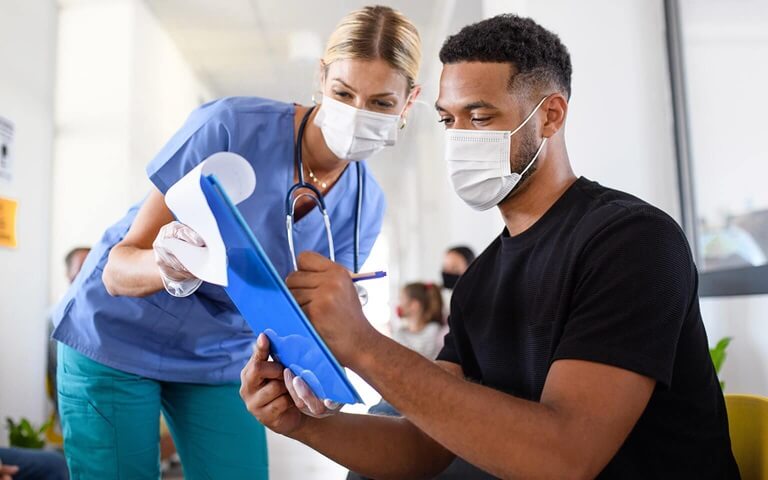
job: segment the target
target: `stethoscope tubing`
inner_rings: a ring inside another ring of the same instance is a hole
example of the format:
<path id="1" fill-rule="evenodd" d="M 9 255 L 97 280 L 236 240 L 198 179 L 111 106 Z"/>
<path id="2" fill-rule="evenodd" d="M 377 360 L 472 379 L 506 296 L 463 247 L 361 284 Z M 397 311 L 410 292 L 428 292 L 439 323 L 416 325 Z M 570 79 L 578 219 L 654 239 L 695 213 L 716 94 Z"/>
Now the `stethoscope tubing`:
<path id="1" fill-rule="evenodd" d="M 298 270 L 293 232 L 295 213 L 295 207 L 298 200 L 305 197 L 311 198 L 322 214 L 329 248 L 329 258 L 335 262 L 335 251 L 330 220 L 323 195 L 317 187 L 305 181 L 304 177 L 301 147 L 307 122 L 312 112 L 316 107 L 312 106 L 307 111 L 301 121 L 294 150 L 294 158 L 297 170 L 298 182 L 291 187 L 288 191 L 285 204 L 286 218 L 286 228 L 290 253 L 293 264 L 294 270 Z M 355 212 L 353 250 L 353 273 L 358 273 L 360 268 L 359 262 L 360 240 L 360 226 L 362 213 L 364 186 L 363 172 L 359 162 L 355 162 L 357 178 L 357 195 Z M 295 195 L 299 189 L 310 190 Z"/>

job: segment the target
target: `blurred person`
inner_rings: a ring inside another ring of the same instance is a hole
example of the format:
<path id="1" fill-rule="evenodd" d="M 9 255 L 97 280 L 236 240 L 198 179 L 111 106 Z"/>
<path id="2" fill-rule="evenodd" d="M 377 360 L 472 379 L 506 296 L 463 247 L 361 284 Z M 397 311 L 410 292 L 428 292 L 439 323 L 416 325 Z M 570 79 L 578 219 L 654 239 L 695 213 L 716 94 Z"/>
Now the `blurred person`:
<path id="1" fill-rule="evenodd" d="M 443 311 L 442 296 L 438 287 L 430 283 L 417 282 L 408 284 L 401 290 L 396 313 L 401 322 L 392 328 L 392 338 L 399 343 L 429 359 L 434 360 L 442 347 Z M 368 412 L 372 414 L 399 416 L 398 411 L 382 398 L 377 404 L 369 408 Z"/>
<path id="2" fill-rule="evenodd" d="M 462 245 L 449 248 L 444 254 L 441 274 L 442 282 L 442 294 L 444 309 L 444 313 L 446 320 L 450 315 L 450 306 L 452 293 L 459 279 L 469 267 L 474 260 L 476 255 L 470 247 Z M 447 323 L 445 324 L 441 334 L 442 339 L 448 331 Z"/>
<path id="3" fill-rule="evenodd" d="M 431 283 L 416 282 L 408 284 L 401 290 L 397 310 L 397 315 L 401 321 L 397 328 L 393 329 L 392 336 L 394 340 L 429 359 L 435 359 L 441 346 L 439 339 L 440 332 L 444 321 L 442 296 L 438 287 Z"/>
<path id="4" fill-rule="evenodd" d="M 442 284 L 443 288 L 449 291 L 453 289 L 461 276 L 475 259 L 475 253 L 470 247 L 461 245 L 449 248 L 445 253 L 443 260 L 443 265 L 441 274 L 442 278 Z"/>
<path id="5" fill-rule="evenodd" d="M 74 282 L 75 279 L 81 270 L 86 259 L 92 248 L 81 246 L 70 250 L 65 257 L 66 275 L 70 284 Z"/>
<path id="6" fill-rule="evenodd" d="M 0 448 L 0 480 L 65 480 L 69 478 L 67 466 L 64 456 L 57 452 L 13 447 L 11 448 Z"/>
<path id="7" fill-rule="evenodd" d="M 259 183 L 253 195 L 237 206 L 280 275 L 285 277 L 295 266 L 286 231 L 286 202 L 292 206 L 297 250 L 327 251 L 325 220 L 316 205 L 324 197 L 331 222 L 337 261 L 352 271 L 365 261 L 381 228 L 386 200 L 364 161 L 395 141 L 421 88 L 416 83 L 421 56 L 421 42 L 415 26 L 402 14 L 388 7 L 365 7 L 344 17 L 330 37 L 320 66 L 320 104 L 308 107 L 255 97 L 231 97 L 200 106 L 148 166 L 147 173 L 156 188 L 102 236 L 55 315 L 54 338 L 60 341 L 58 387 L 66 456 L 73 476 L 84 479 L 129 478 L 158 478 L 158 420 L 161 409 L 175 440 L 186 478 L 267 479 L 267 450 L 264 429 L 247 411 L 238 395 L 238 375 L 250 354 L 254 335 L 223 289 L 196 279 L 162 244 L 164 238 L 175 238 L 203 248 L 205 242 L 190 228 L 175 221 L 163 198 L 168 188 L 212 154 L 225 150 L 242 155 L 254 169 Z"/>
<path id="8" fill-rule="evenodd" d="M 53 328 L 53 324 L 49 320 L 47 330 L 48 338 L 46 380 L 47 393 L 52 406 L 51 414 L 49 418 L 50 426 L 46 432 L 46 439 L 49 444 L 57 448 L 61 448 L 63 442 L 58 407 L 58 401 L 56 375 L 57 367 L 57 341 L 51 338 Z M 90 251 L 90 247 L 80 246 L 72 249 L 66 254 L 64 259 L 65 269 L 65 274 L 69 284 L 72 284 L 79 273 Z"/>

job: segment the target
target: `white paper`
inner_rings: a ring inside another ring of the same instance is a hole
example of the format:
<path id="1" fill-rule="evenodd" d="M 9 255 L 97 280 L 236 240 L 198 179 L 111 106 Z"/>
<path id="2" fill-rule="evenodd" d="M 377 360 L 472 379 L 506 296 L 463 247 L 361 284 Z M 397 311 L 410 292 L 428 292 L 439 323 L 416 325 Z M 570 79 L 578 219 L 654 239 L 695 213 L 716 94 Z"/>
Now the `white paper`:
<path id="1" fill-rule="evenodd" d="M 237 204 L 249 197 L 256 188 L 256 176 L 251 165 L 242 156 L 229 152 L 220 152 L 209 157 L 168 189 L 165 198 L 166 204 L 179 221 L 196 231 L 204 241 L 207 247 L 198 247 L 177 239 L 166 239 L 162 242 L 192 274 L 204 281 L 223 286 L 227 286 L 227 263 L 226 250 L 215 219 L 200 186 L 201 177 L 214 174 L 230 199 Z"/>
<path id="2" fill-rule="evenodd" d="M 13 156 L 14 126 L 12 122 L 0 116 L 0 180 L 4 180 L 10 183 L 13 179 Z"/>

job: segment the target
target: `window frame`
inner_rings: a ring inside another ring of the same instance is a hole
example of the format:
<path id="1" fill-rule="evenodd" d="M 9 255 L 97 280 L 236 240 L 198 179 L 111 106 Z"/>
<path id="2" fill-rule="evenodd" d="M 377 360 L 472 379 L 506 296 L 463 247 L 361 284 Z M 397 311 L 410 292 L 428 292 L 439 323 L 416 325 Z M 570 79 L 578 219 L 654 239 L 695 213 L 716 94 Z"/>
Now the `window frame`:
<path id="1" fill-rule="evenodd" d="M 691 245 L 695 261 L 700 265 L 701 261 L 699 253 L 699 234 L 697 226 L 697 211 L 695 199 L 695 167 L 691 152 L 688 108 L 680 4 L 680 0 L 664 0 L 664 9 L 666 28 L 666 43 L 668 57 L 673 114 L 675 149 L 678 179 L 678 186 L 682 225 Z M 699 296 L 704 297 L 732 296 L 768 294 L 768 264 L 758 266 L 734 268 L 709 271 L 699 273 Z"/>

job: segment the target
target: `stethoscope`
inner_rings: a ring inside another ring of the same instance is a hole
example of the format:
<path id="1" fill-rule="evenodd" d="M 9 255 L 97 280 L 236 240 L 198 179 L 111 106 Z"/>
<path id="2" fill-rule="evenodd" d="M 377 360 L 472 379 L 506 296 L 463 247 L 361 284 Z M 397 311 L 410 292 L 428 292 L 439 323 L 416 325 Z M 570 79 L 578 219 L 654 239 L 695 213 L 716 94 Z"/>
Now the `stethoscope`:
<path id="1" fill-rule="evenodd" d="M 303 168 L 302 145 L 306 124 L 311 114 L 316 107 L 312 106 L 307 111 L 303 117 L 299 127 L 296 143 L 294 147 L 294 157 L 298 175 L 298 182 L 289 189 L 286 198 L 286 227 L 289 249 L 293 265 L 294 271 L 298 270 L 293 233 L 295 221 L 295 208 L 299 199 L 306 197 L 312 199 L 322 215 L 326 232 L 330 260 L 335 262 L 335 252 L 330 219 L 322 192 L 315 186 L 305 181 Z M 356 167 L 357 185 L 357 196 L 355 212 L 353 249 L 353 273 L 358 273 L 360 268 L 359 259 L 360 226 L 361 220 L 364 188 L 363 175 L 359 162 L 354 162 Z M 364 305 L 367 301 L 367 293 L 364 287 L 356 283 L 355 286 Z M 297 191 L 303 189 L 309 190 L 294 196 Z"/>

